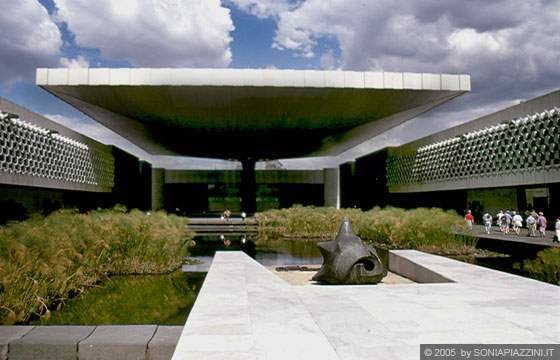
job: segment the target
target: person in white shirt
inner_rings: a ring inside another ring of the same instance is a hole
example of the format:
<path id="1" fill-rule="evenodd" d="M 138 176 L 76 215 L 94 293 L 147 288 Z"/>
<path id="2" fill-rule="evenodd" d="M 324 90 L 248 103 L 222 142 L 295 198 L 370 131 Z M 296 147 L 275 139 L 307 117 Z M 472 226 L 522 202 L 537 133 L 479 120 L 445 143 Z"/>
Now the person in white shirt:
<path id="1" fill-rule="evenodd" d="M 520 214 L 519 214 L 514 211 L 512 220 L 515 233 L 519 236 L 520 234 L 520 228 L 521 230 L 523 220 Z"/>
<path id="2" fill-rule="evenodd" d="M 492 217 L 490 213 L 485 213 L 483 217 L 484 223 L 485 223 L 485 227 L 487 234 L 490 234 L 491 227 L 492 221 Z"/>
<path id="3" fill-rule="evenodd" d="M 498 227 L 502 232 L 502 225 L 501 227 L 502 222 L 502 218 L 504 214 L 503 211 L 504 210 L 500 210 L 498 214 L 496 216 L 496 222 Z"/>

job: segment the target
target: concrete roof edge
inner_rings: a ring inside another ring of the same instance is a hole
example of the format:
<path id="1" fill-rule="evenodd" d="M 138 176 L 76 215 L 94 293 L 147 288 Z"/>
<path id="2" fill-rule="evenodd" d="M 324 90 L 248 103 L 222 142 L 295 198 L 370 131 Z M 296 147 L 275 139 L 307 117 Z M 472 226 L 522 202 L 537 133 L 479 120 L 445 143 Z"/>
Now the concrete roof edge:
<path id="1" fill-rule="evenodd" d="M 95 86 L 239 86 L 266 87 L 306 87 L 329 88 L 365 89 L 397 89 L 460 91 L 470 91 L 470 76 L 463 74 L 443 74 L 421 73 L 324 70 L 257 69 L 211 68 L 37 68 L 36 73 L 36 84 L 40 86 L 76 86 L 80 85 Z"/>

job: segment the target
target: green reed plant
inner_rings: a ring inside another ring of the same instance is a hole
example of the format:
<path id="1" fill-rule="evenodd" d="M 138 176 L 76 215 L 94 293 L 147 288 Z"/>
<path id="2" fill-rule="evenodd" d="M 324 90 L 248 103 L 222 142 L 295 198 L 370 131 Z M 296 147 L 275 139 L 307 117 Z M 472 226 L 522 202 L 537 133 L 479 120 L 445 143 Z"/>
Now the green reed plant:
<path id="1" fill-rule="evenodd" d="M 70 297 L 77 294 L 115 274 L 153 274 L 169 272 L 179 267 L 186 252 L 186 242 L 194 235 L 187 229 L 187 219 L 157 211 L 149 213 L 133 210 L 129 212 L 122 206 L 113 209 L 94 211 L 87 214 L 81 214 L 74 210 L 59 210 L 45 217 L 34 217 L 22 222 L 11 223 L 0 229 L 0 323 L 8 324 L 25 322 L 34 315 L 48 317 L 53 306 L 61 305 Z"/>
<path id="2" fill-rule="evenodd" d="M 560 285 L 560 248 L 550 248 L 537 252 L 537 259 L 524 259 L 523 264 L 517 263 L 514 264 L 514 268 L 520 269 L 532 278 Z"/>
<path id="3" fill-rule="evenodd" d="M 378 207 L 366 212 L 356 209 L 340 209 L 321 207 L 309 207 L 297 206 L 289 209 L 273 210 L 254 215 L 259 224 L 259 231 L 267 236 L 302 237 L 330 239 L 335 238 L 344 217 L 350 220 L 356 233 L 364 240 L 386 248 L 411 248 L 434 253 L 445 254 L 462 254 L 473 253 L 476 239 L 468 236 L 459 235 L 466 232 L 463 219 L 454 211 L 445 211 L 441 209 L 431 209 L 421 208 L 409 210 L 389 207 L 383 209 Z"/>
<path id="4" fill-rule="evenodd" d="M 254 218 L 258 221 L 259 231 L 267 234 L 288 237 L 312 238 L 323 237 L 330 237 L 337 234 L 341 223 L 344 218 L 354 218 L 359 215 L 360 210 L 352 209 L 345 209 L 337 210 L 332 207 L 319 207 L 309 206 L 305 207 L 298 205 L 291 208 L 276 210 L 269 210 L 262 213 L 256 213 Z"/>
<path id="5" fill-rule="evenodd" d="M 446 211 L 436 208 L 420 208 L 409 210 L 394 208 L 375 208 L 365 213 L 358 221 L 359 234 L 364 238 L 378 244 L 384 244 L 390 248 L 410 248 L 440 254 L 459 254 L 472 253 L 477 239 L 463 235 L 466 231 L 463 219 L 454 211 Z"/>

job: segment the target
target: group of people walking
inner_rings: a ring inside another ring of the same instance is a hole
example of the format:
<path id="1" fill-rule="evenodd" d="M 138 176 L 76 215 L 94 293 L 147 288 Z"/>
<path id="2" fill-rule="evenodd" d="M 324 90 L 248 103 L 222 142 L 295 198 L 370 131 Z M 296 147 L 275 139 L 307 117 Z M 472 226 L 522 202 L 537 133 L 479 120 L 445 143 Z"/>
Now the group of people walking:
<path id="1" fill-rule="evenodd" d="M 523 217 L 518 211 L 506 211 L 500 210 L 498 214 L 495 217 L 496 224 L 501 232 L 505 235 L 509 234 L 511 229 L 519 236 L 525 222 L 527 230 L 527 236 L 532 237 L 546 237 L 547 220 L 543 212 L 530 211 L 526 211 Z M 494 217 L 487 211 L 483 216 L 483 220 L 486 233 L 490 234 Z M 468 228 L 471 230 L 474 223 L 474 218 L 470 210 L 469 210 L 465 216 L 465 220 Z M 555 226 L 555 235 L 552 242 L 558 242 L 560 235 L 560 218 L 557 218 Z"/>

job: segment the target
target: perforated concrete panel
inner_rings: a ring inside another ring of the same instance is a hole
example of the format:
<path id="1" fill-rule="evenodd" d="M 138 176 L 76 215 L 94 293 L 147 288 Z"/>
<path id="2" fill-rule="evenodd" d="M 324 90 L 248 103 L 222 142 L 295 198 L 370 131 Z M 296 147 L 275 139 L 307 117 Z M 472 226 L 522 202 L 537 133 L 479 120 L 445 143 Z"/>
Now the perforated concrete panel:
<path id="1" fill-rule="evenodd" d="M 421 147 L 415 152 L 402 155 L 390 156 L 387 162 L 387 185 L 394 190 L 413 185 L 425 185 L 466 180 L 475 183 L 489 177 L 512 176 L 520 176 L 560 169 L 560 159 L 559 110 L 555 108 L 546 111 L 468 133 Z"/>
<path id="2" fill-rule="evenodd" d="M 90 147 L 86 144 L 35 125 L 8 114 L 0 111 L 0 172 L 39 178 L 57 180 L 66 182 L 104 187 L 113 187 L 114 160 L 111 154 Z"/>

